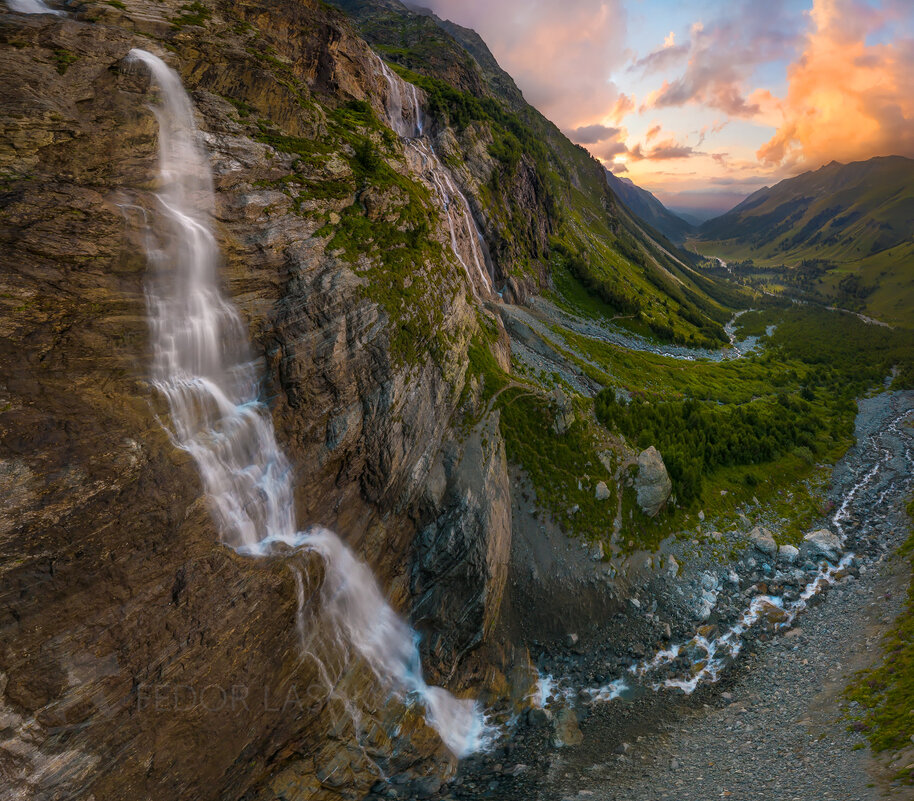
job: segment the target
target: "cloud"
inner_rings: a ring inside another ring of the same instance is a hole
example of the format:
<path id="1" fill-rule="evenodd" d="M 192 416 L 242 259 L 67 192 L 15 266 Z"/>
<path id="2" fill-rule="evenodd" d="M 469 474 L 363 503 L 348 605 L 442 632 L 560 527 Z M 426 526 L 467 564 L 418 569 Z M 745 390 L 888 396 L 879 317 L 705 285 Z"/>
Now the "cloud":
<path id="1" fill-rule="evenodd" d="M 628 152 L 630 157 L 634 161 L 647 160 L 657 161 L 688 158 L 698 153 L 690 146 L 683 145 L 670 138 L 668 138 L 645 150 L 640 143 Z"/>
<path id="2" fill-rule="evenodd" d="M 600 124 L 592 124 L 585 126 L 581 126 L 572 130 L 565 131 L 566 136 L 575 142 L 582 145 L 598 143 L 619 135 L 620 129 L 616 127 L 610 127 Z"/>
<path id="3" fill-rule="evenodd" d="M 649 74 L 671 68 L 686 61 L 690 50 L 689 45 L 672 45 L 668 46 L 665 41 L 664 46 L 652 52 L 638 60 L 629 66 L 628 71 L 632 72 L 639 71 Z"/>
<path id="4" fill-rule="evenodd" d="M 627 165 L 623 162 L 615 162 L 607 168 L 614 174 L 617 175 L 627 173 L 628 169 Z"/>
<path id="5" fill-rule="evenodd" d="M 612 161 L 616 156 L 628 153 L 628 149 L 624 142 L 616 140 L 597 148 L 591 148 L 594 155 L 598 158 L 604 161 Z"/>
<path id="6" fill-rule="evenodd" d="M 881 155 L 914 155 L 914 95 L 911 91 L 911 77 L 914 73 L 914 40 L 901 38 L 885 43 L 867 45 L 867 38 L 888 23 L 914 22 L 914 9 L 909 4 L 891 2 L 878 9 L 854 0 L 816 0 L 810 13 L 811 29 L 805 39 L 801 56 L 788 68 L 789 87 L 786 97 L 779 105 L 782 118 L 775 134 L 756 154 L 760 160 L 771 165 L 792 164 L 813 167 L 832 160 L 849 161 Z"/>
<path id="7" fill-rule="evenodd" d="M 648 73 L 671 68 L 681 61 L 687 61 L 685 69 L 679 77 L 666 81 L 646 98 L 642 108 L 676 107 L 695 103 L 718 109 L 731 116 L 752 118 L 763 111 L 764 96 L 747 96 L 745 85 L 757 66 L 793 55 L 797 42 L 797 27 L 795 15 L 788 9 L 786 0 L 768 0 L 764 4 L 753 0 L 742 0 L 734 5 L 731 14 L 707 26 L 696 24 L 691 27 L 689 44 L 662 48 L 635 62 L 630 68 Z"/>
<path id="8" fill-rule="evenodd" d="M 661 131 L 661 127 L 658 123 L 649 128 L 645 135 L 645 140 L 650 141 L 658 135 Z"/>
<path id="9" fill-rule="evenodd" d="M 636 104 L 634 98 L 621 92 L 609 116 L 614 121 L 618 123 L 628 114 L 635 110 Z"/>
<path id="10" fill-rule="evenodd" d="M 623 0 L 566 0 L 562 3 L 538 0 L 422 0 L 422 4 L 440 16 L 476 30 L 490 47 L 504 69 L 512 75 L 528 101 L 562 128 L 574 128 L 612 117 L 612 111 L 623 98 L 610 76 L 625 64 L 626 16 Z"/>

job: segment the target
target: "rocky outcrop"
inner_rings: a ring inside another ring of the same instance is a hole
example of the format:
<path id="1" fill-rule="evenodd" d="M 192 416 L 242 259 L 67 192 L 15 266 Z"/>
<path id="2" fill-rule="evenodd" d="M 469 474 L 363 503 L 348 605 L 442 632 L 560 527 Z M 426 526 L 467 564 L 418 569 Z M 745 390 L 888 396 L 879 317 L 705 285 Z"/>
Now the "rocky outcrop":
<path id="1" fill-rule="evenodd" d="M 448 510 L 419 533 L 411 577 L 411 591 L 416 600 L 413 615 L 416 627 L 425 634 L 422 648 L 432 656 L 431 663 L 442 666 L 450 673 L 456 669 L 459 658 L 479 644 L 496 622 L 507 573 L 511 536 L 511 510 L 506 458 L 496 414 L 479 425 L 460 448 L 455 442 L 448 445 L 431 473 L 427 491 L 430 505 Z"/>
<path id="2" fill-rule="evenodd" d="M 650 517 L 655 516 L 665 504 L 671 495 L 672 485 L 661 455 L 653 445 L 638 454 L 638 470 L 634 484 L 637 495 L 637 502 L 644 513 Z"/>
<path id="3" fill-rule="evenodd" d="M 465 685 L 456 656 L 484 641 L 498 610 L 510 522 L 503 449 L 493 435 L 465 447 L 436 506 L 425 501 L 465 383 L 467 345 L 478 326 L 459 265 L 447 255 L 448 228 L 410 173 L 397 140 L 381 127 L 386 89 L 374 55 L 341 17 L 313 1 L 194 4 L 129 0 L 126 4 L 83 3 L 67 18 L 0 13 L 0 482 L 7 503 L 0 520 L 0 709 L 6 722 L 0 772 L 22 799 L 68 795 L 119 798 L 345 797 L 404 770 L 445 777 L 454 763 L 420 715 L 389 698 L 364 665 L 302 660 L 296 626 L 296 580 L 286 561 L 252 562 L 221 546 L 190 457 L 175 448 L 162 426 L 164 407 L 147 380 L 150 357 L 145 316 L 143 222 L 156 165 L 156 127 L 147 75 L 124 59 L 133 46 L 157 51 L 179 70 L 194 101 L 215 174 L 218 231 L 227 289 L 249 326 L 280 441 L 295 466 L 298 520 L 334 527 L 370 562 L 397 608 L 409 615 L 414 562 L 418 608 L 441 628 L 441 647 L 427 649 L 430 671 Z M 407 206 L 432 245 L 410 260 L 408 273 L 369 247 L 351 248 L 359 214 L 371 215 L 374 232 Z M 448 563 L 423 561 L 419 531 L 455 544 Z M 450 618 L 429 577 L 462 587 L 456 602 L 467 618 Z M 361 186 L 354 175 L 364 168 L 353 145 L 366 141 L 384 165 Z M 320 561 L 302 561 L 306 600 L 321 586 Z M 410 294 L 408 308 L 400 312 L 389 289 Z M 358 725 L 343 700 L 359 708 Z"/>

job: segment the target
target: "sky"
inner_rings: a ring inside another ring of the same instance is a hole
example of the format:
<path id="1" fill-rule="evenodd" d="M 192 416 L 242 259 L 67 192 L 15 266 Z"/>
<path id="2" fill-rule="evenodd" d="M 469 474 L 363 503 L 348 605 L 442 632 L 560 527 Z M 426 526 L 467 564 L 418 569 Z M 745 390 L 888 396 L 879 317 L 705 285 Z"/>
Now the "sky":
<path id="1" fill-rule="evenodd" d="M 477 31 L 532 104 L 619 176 L 627 177 L 657 195 L 668 206 L 706 216 L 728 209 L 759 188 L 835 160 L 845 162 L 885 155 L 914 156 L 914 0 L 421 0 L 438 15 Z"/>

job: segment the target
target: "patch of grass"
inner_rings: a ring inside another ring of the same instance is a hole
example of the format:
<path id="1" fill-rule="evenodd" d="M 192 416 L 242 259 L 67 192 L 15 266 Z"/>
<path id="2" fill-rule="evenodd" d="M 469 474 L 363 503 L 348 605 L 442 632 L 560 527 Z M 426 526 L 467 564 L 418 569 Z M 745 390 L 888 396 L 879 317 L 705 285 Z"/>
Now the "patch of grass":
<path id="1" fill-rule="evenodd" d="M 57 72 L 62 75 L 66 73 L 69 67 L 78 60 L 78 56 L 74 53 L 65 49 L 56 49 L 54 52 L 54 56 Z"/>
<path id="2" fill-rule="evenodd" d="M 555 414 L 550 401 L 545 397 L 520 388 L 509 388 L 499 398 L 497 407 L 501 413 L 501 430 L 505 441 L 508 458 L 523 468 L 534 486 L 540 508 L 549 511 L 557 523 L 567 532 L 591 542 L 606 541 L 611 532 L 616 506 L 613 477 L 599 459 L 596 426 L 579 411 L 575 422 L 565 434 L 557 434 L 553 428 Z M 612 489 L 609 499 L 596 500 L 595 485 L 602 480 Z"/>
<path id="3" fill-rule="evenodd" d="M 206 21 L 211 18 L 212 14 L 209 8 L 197 0 L 181 7 L 181 14 L 172 20 L 172 24 L 176 27 L 193 26 L 203 26 Z"/>
<path id="4" fill-rule="evenodd" d="M 864 731 L 875 752 L 897 751 L 911 744 L 911 736 L 914 731 L 914 639 L 914 581 L 912 579 L 905 608 L 883 642 L 883 658 L 875 668 L 859 672 L 845 693 L 848 700 L 857 702 L 863 711 L 855 716 L 850 728 Z M 914 573 L 914 525 L 911 526 L 911 533 L 900 554 L 909 562 Z M 914 785 L 914 769 L 906 766 L 897 778 Z M 914 499 L 907 506 L 908 517 L 914 518 Z"/>

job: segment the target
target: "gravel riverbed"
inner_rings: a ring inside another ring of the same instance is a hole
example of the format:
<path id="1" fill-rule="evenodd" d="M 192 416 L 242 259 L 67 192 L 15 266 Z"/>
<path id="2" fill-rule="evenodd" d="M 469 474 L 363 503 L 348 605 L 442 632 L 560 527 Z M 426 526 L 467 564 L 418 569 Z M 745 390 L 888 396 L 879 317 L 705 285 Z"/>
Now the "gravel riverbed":
<path id="1" fill-rule="evenodd" d="M 853 495 L 844 520 L 848 549 L 856 552 L 858 569 L 815 598 L 788 630 L 774 635 L 763 630 L 749 635 L 742 653 L 717 683 L 700 685 L 691 696 L 676 690 L 643 690 L 630 699 L 596 703 L 577 709 L 583 741 L 574 746 L 555 748 L 556 719 L 522 727 L 496 752 L 467 761 L 455 783 L 440 789 L 440 797 L 458 799 L 592 799 L 606 801 L 745 799 L 749 801 L 874 801 L 885 798 L 914 799 L 911 788 L 897 787 L 884 763 L 871 757 L 863 734 L 849 731 L 842 707 L 842 693 L 853 673 L 878 659 L 880 639 L 903 606 L 909 573 L 894 553 L 907 536 L 908 522 L 903 508 L 912 488 L 914 393 L 886 393 L 860 402 L 856 444 L 835 469 L 831 496 L 838 508 L 851 489 L 865 479 L 867 485 Z"/>

